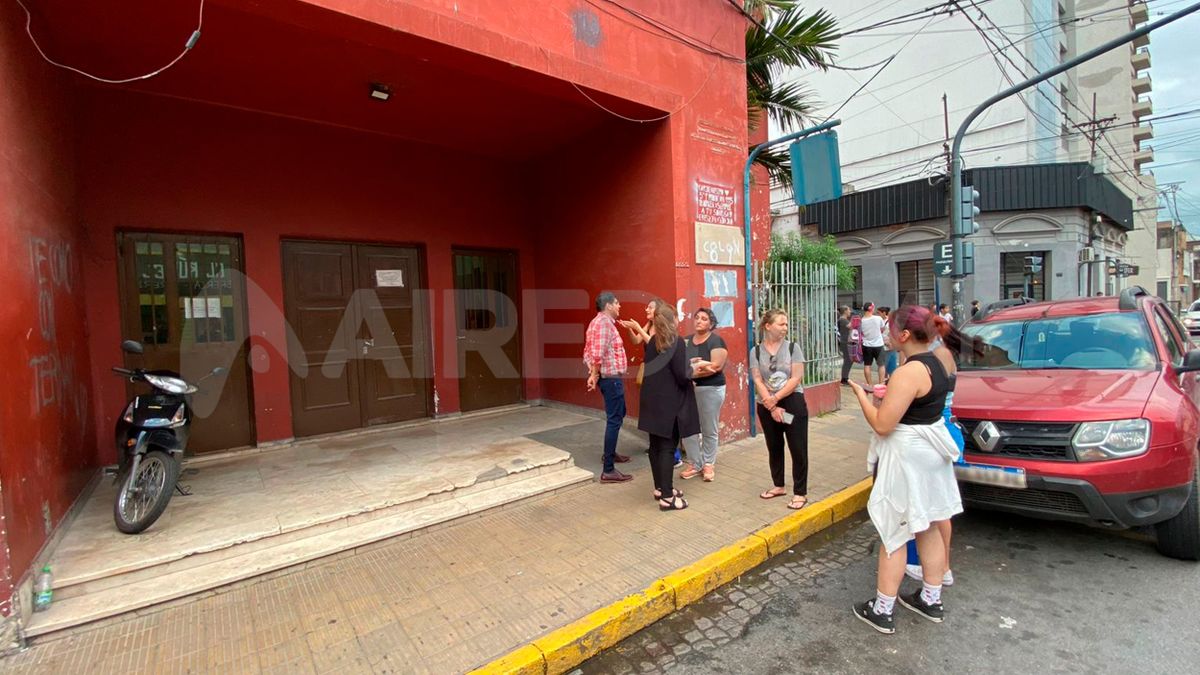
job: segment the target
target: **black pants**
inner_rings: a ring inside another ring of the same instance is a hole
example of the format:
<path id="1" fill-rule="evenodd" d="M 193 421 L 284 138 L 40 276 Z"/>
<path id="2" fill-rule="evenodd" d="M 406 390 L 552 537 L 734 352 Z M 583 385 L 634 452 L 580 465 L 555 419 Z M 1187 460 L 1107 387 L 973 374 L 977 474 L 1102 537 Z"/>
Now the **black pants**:
<path id="1" fill-rule="evenodd" d="M 663 498 L 669 500 L 673 497 L 673 473 L 675 461 L 674 453 L 679 443 L 678 425 L 676 422 L 672 437 L 667 437 L 650 434 L 650 463 L 655 490 L 659 490 Z"/>
<path id="2" fill-rule="evenodd" d="M 850 352 L 850 348 L 848 343 L 843 343 L 840 345 L 842 358 L 843 360 L 841 370 L 841 382 L 847 382 L 853 365 L 853 361 Z"/>
<path id="3" fill-rule="evenodd" d="M 785 487 L 784 456 L 785 439 L 792 461 L 792 474 L 795 495 L 807 495 L 808 467 L 808 412 L 803 393 L 794 393 L 779 401 L 778 406 L 795 416 L 790 425 L 776 422 L 769 411 L 760 403 L 757 407 L 758 416 L 769 454 L 769 461 L 773 484 L 777 488 Z"/>

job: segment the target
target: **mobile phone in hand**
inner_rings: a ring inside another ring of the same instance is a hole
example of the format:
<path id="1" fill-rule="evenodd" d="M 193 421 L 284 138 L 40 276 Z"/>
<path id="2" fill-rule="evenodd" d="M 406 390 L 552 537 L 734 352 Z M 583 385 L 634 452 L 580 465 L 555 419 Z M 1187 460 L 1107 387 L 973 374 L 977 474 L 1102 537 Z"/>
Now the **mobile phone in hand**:
<path id="1" fill-rule="evenodd" d="M 783 411 L 781 416 L 783 424 L 791 424 L 794 419 L 794 415 L 787 411 Z"/>

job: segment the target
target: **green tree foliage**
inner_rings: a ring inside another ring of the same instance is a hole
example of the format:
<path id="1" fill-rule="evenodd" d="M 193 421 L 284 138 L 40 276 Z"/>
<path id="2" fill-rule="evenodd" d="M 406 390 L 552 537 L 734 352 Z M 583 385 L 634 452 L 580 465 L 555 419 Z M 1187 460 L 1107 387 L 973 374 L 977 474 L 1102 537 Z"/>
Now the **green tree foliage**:
<path id="1" fill-rule="evenodd" d="M 772 234 L 768 262 L 800 262 L 816 265 L 831 266 L 836 269 L 838 288 L 848 290 L 855 288 L 855 268 L 849 264 L 843 251 L 837 246 L 835 237 L 828 235 L 820 239 L 807 239 L 793 232 L 785 235 Z"/>

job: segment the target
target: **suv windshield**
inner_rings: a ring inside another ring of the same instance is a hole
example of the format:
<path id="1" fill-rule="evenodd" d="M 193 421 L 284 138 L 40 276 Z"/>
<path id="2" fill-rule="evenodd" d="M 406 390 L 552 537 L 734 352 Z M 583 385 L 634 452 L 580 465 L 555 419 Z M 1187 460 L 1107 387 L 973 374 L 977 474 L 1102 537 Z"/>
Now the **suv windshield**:
<path id="1" fill-rule="evenodd" d="M 1158 367 L 1148 327 L 1140 313 L 1129 312 L 1069 317 L 1046 318 L 1024 321 L 998 321 L 964 326 L 964 333 L 975 341 L 975 349 L 966 349 L 961 359 L 963 369 L 1045 369 L 1150 370 Z"/>

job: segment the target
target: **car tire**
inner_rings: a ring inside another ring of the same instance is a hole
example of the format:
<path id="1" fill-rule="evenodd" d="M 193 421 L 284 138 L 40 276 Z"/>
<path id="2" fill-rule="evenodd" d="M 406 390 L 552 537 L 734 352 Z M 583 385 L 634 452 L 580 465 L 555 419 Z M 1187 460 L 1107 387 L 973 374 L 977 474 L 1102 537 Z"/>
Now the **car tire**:
<path id="1" fill-rule="evenodd" d="M 1200 561 L 1200 463 L 1194 472 L 1190 495 L 1183 508 L 1177 515 L 1156 525 L 1157 541 L 1157 548 L 1160 553 L 1169 557 L 1184 560 Z"/>

